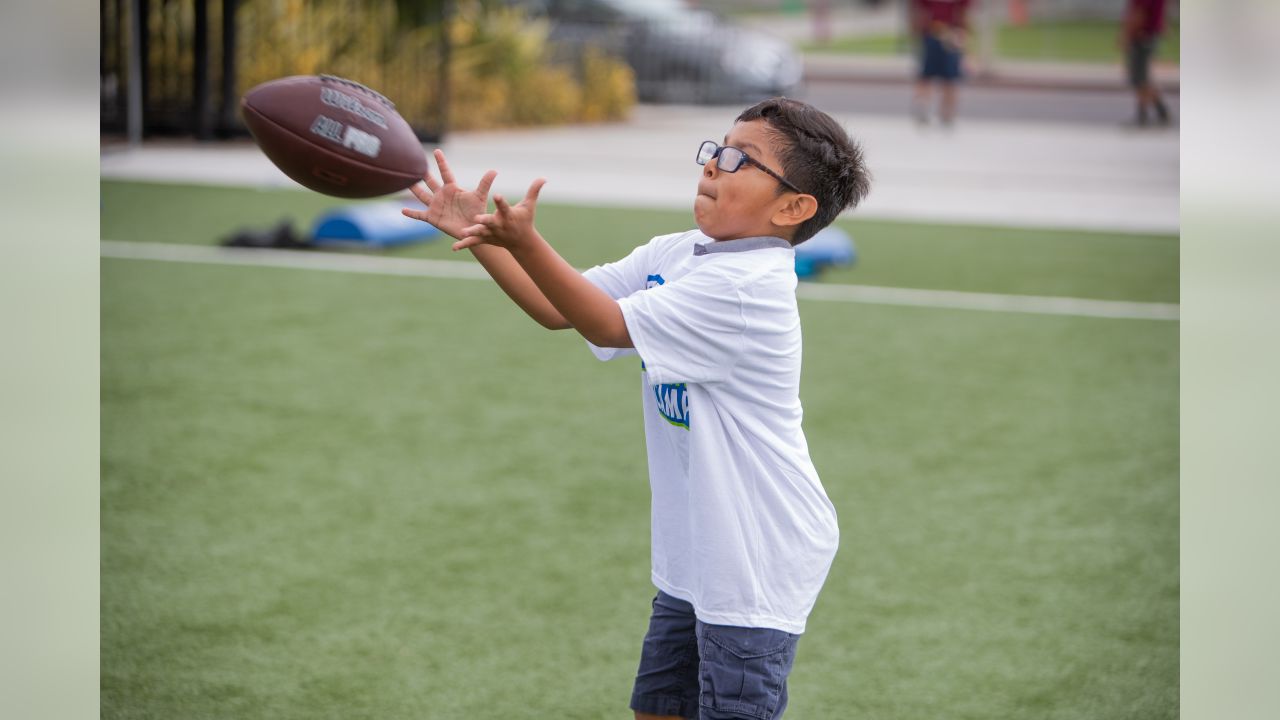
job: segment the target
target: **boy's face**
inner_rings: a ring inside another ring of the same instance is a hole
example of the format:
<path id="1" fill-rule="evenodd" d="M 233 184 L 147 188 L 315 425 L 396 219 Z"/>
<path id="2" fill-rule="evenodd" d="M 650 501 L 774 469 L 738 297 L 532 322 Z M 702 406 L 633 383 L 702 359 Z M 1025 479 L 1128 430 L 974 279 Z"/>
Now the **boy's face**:
<path id="1" fill-rule="evenodd" d="M 703 165 L 694 206 L 695 220 L 702 233 L 717 241 L 757 236 L 779 236 L 790 240 L 794 230 L 780 214 L 797 195 L 784 189 L 777 180 L 752 163 L 743 163 L 736 172 L 731 173 L 718 169 L 718 158 Z M 753 160 L 784 176 L 779 158 L 774 149 L 775 143 L 764 120 L 735 123 L 721 145 L 739 148 Z"/>

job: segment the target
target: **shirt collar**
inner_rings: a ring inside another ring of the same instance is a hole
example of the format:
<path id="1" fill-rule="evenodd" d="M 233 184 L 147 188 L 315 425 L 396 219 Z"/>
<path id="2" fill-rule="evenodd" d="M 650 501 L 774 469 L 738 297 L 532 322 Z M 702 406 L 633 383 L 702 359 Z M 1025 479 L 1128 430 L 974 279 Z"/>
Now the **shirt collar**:
<path id="1" fill-rule="evenodd" d="M 693 254 L 697 256 L 720 252 L 742 252 L 770 248 L 792 248 L 791 244 L 783 238 L 771 236 L 757 236 L 724 241 L 718 241 L 694 245 Z"/>

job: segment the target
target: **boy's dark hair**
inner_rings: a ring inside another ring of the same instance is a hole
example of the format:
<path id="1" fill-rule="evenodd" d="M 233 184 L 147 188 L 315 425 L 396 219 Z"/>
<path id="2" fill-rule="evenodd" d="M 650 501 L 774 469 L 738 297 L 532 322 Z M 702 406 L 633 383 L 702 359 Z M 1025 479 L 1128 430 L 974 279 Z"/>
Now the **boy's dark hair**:
<path id="1" fill-rule="evenodd" d="M 870 179 L 861 148 L 832 117 L 806 103 L 782 97 L 775 97 L 761 102 L 745 110 L 737 117 L 736 123 L 763 119 L 781 141 L 778 151 L 783 175 L 791 182 L 817 199 L 819 208 L 814 216 L 797 227 L 791 242 L 796 245 L 808 240 L 833 221 L 844 209 L 856 206 L 870 191 Z"/>

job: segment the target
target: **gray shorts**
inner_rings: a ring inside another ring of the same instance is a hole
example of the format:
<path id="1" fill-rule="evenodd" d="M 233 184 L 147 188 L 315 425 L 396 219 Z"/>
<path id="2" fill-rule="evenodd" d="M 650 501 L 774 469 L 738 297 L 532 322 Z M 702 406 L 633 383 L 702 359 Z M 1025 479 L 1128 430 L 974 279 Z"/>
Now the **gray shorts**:
<path id="1" fill-rule="evenodd" d="M 787 679 L 794 661 L 799 636 L 776 629 L 710 625 L 696 619 L 692 605 L 659 591 L 653 601 L 653 612 L 645 639 L 630 706 L 633 711 L 657 715 L 671 715 L 702 720 L 775 720 L 782 717 L 787 704 Z"/>
<path id="2" fill-rule="evenodd" d="M 1129 83 L 1134 89 L 1146 87 L 1151 81 L 1150 67 L 1157 47 L 1157 39 L 1153 37 L 1133 41 L 1129 43 L 1126 56 L 1126 61 Z"/>

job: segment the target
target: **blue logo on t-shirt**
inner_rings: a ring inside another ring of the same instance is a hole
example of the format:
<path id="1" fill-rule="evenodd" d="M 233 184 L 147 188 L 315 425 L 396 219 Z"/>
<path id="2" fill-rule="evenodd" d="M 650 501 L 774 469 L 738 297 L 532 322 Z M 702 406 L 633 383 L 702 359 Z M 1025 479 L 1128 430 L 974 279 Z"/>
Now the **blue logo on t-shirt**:
<path id="1" fill-rule="evenodd" d="M 689 429 L 689 416 L 688 399 L 685 383 L 678 384 L 661 384 L 653 386 L 658 411 L 671 425 Z M 659 274 L 649 274 L 646 279 L 646 289 L 651 289 L 657 286 L 665 284 L 665 279 Z M 642 372 L 646 369 L 642 358 L 641 365 Z"/>
<path id="2" fill-rule="evenodd" d="M 689 410 L 686 383 L 678 384 L 661 384 L 653 386 L 657 405 L 657 409 L 664 419 L 673 425 L 689 429 Z"/>

